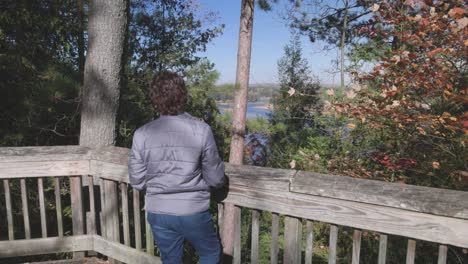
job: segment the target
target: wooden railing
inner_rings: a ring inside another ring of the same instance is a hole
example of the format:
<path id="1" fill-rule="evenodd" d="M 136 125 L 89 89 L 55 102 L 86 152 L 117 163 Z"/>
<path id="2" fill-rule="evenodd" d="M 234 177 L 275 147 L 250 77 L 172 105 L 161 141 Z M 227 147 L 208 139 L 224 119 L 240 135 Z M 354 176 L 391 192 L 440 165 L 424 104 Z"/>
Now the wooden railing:
<path id="1" fill-rule="evenodd" d="M 236 233 L 234 263 L 246 262 L 259 263 L 259 241 L 262 213 L 271 213 L 271 229 L 270 263 L 277 263 L 280 249 L 279 242 L 282 238 L 282 263 L 312 263 L 314 236 L 314 225 L 329 225 L 328 263 L 336 263 L 339 237 L 339 226 L 353 228 L 352 243 L 352 263 L 360 263 L 361 241 L 364 232 L 373 231 L 379 239 L 379 252 L 374 262 L 381 264 L 386 263 L 388 237 L 399 236 L 407 237 L 406 263 L 415 263 L 416 249 L 416 239 L 439 244 L 437 263 L 447 263 L 448 246 L 468 248 L 468 192 L 455 191 L 350 178 L 342 176 L 322 175 L 300 171 L 246 166 L 234 166 L 226 163 L 226 173 L 229 178 L 229 194 L 222 200 L 250 210 L 250 230 L 242 230 Z M 2 199 L 5 203 L 0 212 L 7 219 L 0 219 L 0 258 L 47 254 L 51 253 L 93 251 L 125 263 L 160 263 L 159 258 L 154 256 L 155 250 L 152 234 L 142 209 L 142 194 L 128 186 L 127 163 L 128 149 L 113 147 L 93 149 L 75 146 L 0 148 L 0 177 L 3 181 Z M 69 224 L 64 226 L 64 212 L 69 213 L 69 208 L 62 207 L 63 199 L 71 201 L 72 222 L 81 223 L 86 227 L 84 234 L 73 235 Z M 241 256 L 241 232 L 250 232 L 250 256 Z M 68 188 L 69 182 L 76 179 L 85 180 L 89 184 L 78 190 Z M 222 218 L 223 204 L 219 203 L 218 225 L 222 228 Z M 284 220 L 284 237 L 279 233 Z M 237 230 L 241 229 L 241 219 L 237 219 Z M 19 190 L 12 191 L 12 185 Z M 31 216 L 31 211 L 39 213 Z"/>

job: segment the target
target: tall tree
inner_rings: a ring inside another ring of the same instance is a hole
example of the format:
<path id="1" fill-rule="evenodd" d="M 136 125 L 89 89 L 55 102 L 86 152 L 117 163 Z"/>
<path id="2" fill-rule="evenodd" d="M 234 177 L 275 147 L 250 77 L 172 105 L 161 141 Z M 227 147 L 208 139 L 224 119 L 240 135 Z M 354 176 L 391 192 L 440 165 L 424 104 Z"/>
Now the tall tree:
<path id="1" fill-rule="evenodd" d="M 376 1 L 360 0 L 340 0 L 333 4 L 322 1 L 313 0 L 309 1 L 301 1 L 302 4 L 294 0 L 294 6 L 289 13 L 290 26 L 299 30 L 310 37 L 311 42 L 315 42 L 320 39 L 340 49 L 340 89 L 343 90 L 345 85 L 345 56 L 346 46 L 354 41 L 358 36 L 357 29 L 363 21 L 363 17 L 371 13 L 369 7 Z"/>
<path id="2" fill-rule="evenodd" d="M 239 37 L 236 78 L 236 88 L 234 104 L 233 121 L 232 125 L 233 133 L 231 141 L 229 162 L 235 164 L 242 164 L 243 160 L 243 153 L 245 137 L 246 114 L 248 90 L 250 68 L 251 52 L 251 47 L 253 31 L 254 5 L 254 0 L 242 0 L 241 9 Z M 233 256 L 233 252 L 234 236 L 241 230 L 235 230 L 235 222 L 240 214 L 240 209 L 231 204 L 226 204 L 225 209 L 225 222 L 223 232 L 223 246 L 224 254 L 228 256 Z"/>
<path id="3" fill-rule="evenodd" d="M 82 95 L 81 127 L 80 134 L 80 145 L 93 147 L 114 145 L 116 137 L 116 120 L 119 97 L 119 92 L 123 77 L 124 51 L 127 30 L 128 4 L 127 0 L 89 0 L 88 32 L 88 48 L 84 71 L 84 83 Z M 83 223 L 78 218 L 83 218 L 83 210 L 81 202 L 81 177 L 72 177 L 70 181 L 71 197 L 73 220 L 73 234 L 83 234 Z M 111 239 L 115 237 L 112 233 L 115 218 L 113 212 L 104 212 L 107 237 Z M 115 188 L 110 182 L 103 184 L 105 191 Z M 118 197 L 109 197 L 107 201 L 115 202 Z"/>

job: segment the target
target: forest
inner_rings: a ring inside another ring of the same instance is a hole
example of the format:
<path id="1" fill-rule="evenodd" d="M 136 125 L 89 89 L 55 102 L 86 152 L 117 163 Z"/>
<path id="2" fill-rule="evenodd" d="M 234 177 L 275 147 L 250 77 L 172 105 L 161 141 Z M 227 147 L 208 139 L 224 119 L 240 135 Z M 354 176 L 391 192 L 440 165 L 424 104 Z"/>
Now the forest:
<path id="1" fill-rule="evenodd" d="M 292 30 L 290 41 L 284 44 L 283 57 L 277 62 L 278 78 L 275 86 L 250 84 L 248 101 L 270 98 L 271 112 L 267 118 L 248 119 L 245 126 L 247 136 L 242 147 L 243 164 L 290 169 L 413 185 L 468 191 L 467 145 L 468 139 L 467 85 L 468 81 L 468 7 L 464 1 L 392 0 L 385 1 L 359 0 L 320 1 L 312 0 L 287 0 L 284 21 Z M 0 147 L 72 145 L 83 143 L 82 110 L 90 83 L 85 68 L 88 59 L 92 24 L 89 19 L 92 9 L 88 0 L 3 0 L 0 4 Z M 133 133 L 138 127 L 160 116 L 148 98 L 148 84 L 157 72 L 172 71 L 183 75 L 189 91 L 189 101 L 186 111 L 212 126 L 223 160 L 228 161 L 233 133 L 233 114 L 221 115 L 216 102 L 232 100 L 240 84 L 218 84 L 219 74 L 215 65 L 202 55 L 208 44 L 223 33 L 224 25 L 217 22 L 218 14 L 200 7 L 197 1 L 169 0 L 129 0 L 125 1 L 127 21 L 123 37 L 121 77 L 119 94 L 116 98 L 115 136 L 110 143 L 122 147 L 131 147 Z M 305 36 L 313 43 L 321 42 L 339 51 L 340 57 L 336 69 L 340 76 L 340 85 L 333 87 L 321 83 L 311 68 L 300 38 Z M 315 225 L 318 242 L 313 263 L 327 263 L 326 226 Z M 468 263 L 468 250 L 454 247 L 448 254 L 449 263 Z M 257 0 L 256 11 L 275 15 L 272 11 L 281 8 L 280 1 Z M 268 263 L 270 236 L 260 235 L 260 263 Z M 376 244 L 369 243 L 365 254 L 361 257 L 366 264 L 377 254 Z M 338 263 L 350 263 L 350 248 L 340 247 Z M 427 263 L 425 257 L 431 258 L 431 246 L 423 243 L 420 263 Z M 249 255 L 249 235 L 244 233 L 242 239 L 243 256 Z M 404 258 L 396 253 L 386 263 L 403 263 Z M 243 213 L 242 226 L 249 227 L 250 216 Z M 262 222 L 271 222 L 271 214 L 261 213 Z M 353 236 L 344 229 L 341 244 Z M 0 219 L 4 218 L 4 204 L 0 202 Z M 70 205 L 64 205 L 65 217 L 70 215 Z M 20 186 L 11 186 L 13 193 L 19 193 Z M 370 241 L 374 235 L 370 232 L 365 234 Z M 0 223 L 0 236 L 5 234 Z M 392 246 L 398 250 L 398 240 Z M 246 256 L 242 263 L 250 262 Z"/>

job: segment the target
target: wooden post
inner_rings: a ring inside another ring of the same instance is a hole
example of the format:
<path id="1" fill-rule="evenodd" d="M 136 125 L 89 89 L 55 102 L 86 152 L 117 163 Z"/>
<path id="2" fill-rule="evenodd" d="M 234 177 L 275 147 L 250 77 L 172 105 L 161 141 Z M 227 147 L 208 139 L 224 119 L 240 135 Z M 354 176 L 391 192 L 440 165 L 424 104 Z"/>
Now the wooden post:
<path id="1" fill-rule="evenodd" d="M 278 262 L 278 250 L 279 252 L 278 244 L 279 224 L 279 215 L 276 213 L 272 213 L 272 223 L 271 238 L 270 257 L 270 263 L 273 264 L 277 264 Z"/>
<path id="2" fill-rule="evenodd" d="M 285 219 L 284 243 L 284 259 L 283 263 L 301 263 L 302 227 L 302 223 L 300 219 L 292 217 L 287 216 Z"/>
<path id="3" fill-rule="evenodd" d="M 84 235 L 84 222 L 82 198 L 82 189 L 81 176 L 70 176 L 70 194 L 71 198 L 72 218 L 72 228 L 74 236 L 79 235 Z M 73 252 L 73 259 L 80 259 L 84 258 L 84 252 Z"/>

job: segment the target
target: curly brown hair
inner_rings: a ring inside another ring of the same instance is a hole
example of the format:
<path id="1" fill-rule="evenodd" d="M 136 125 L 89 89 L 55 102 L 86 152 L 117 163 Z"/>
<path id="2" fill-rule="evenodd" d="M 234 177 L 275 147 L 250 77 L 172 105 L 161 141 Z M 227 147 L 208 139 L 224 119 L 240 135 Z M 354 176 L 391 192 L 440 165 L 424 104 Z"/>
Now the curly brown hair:
<path id="1" fill-rule="evenodd" d="M 184 111 L 187 103 L 187 91 L 184 80 L 180 76 L 175 73 L 171 72 L 162 72 L 155 77 L 151 83 L 149 89 L 149 95 L 152 102 L 157 108 L 161 115 L 176 115 Z"/>

